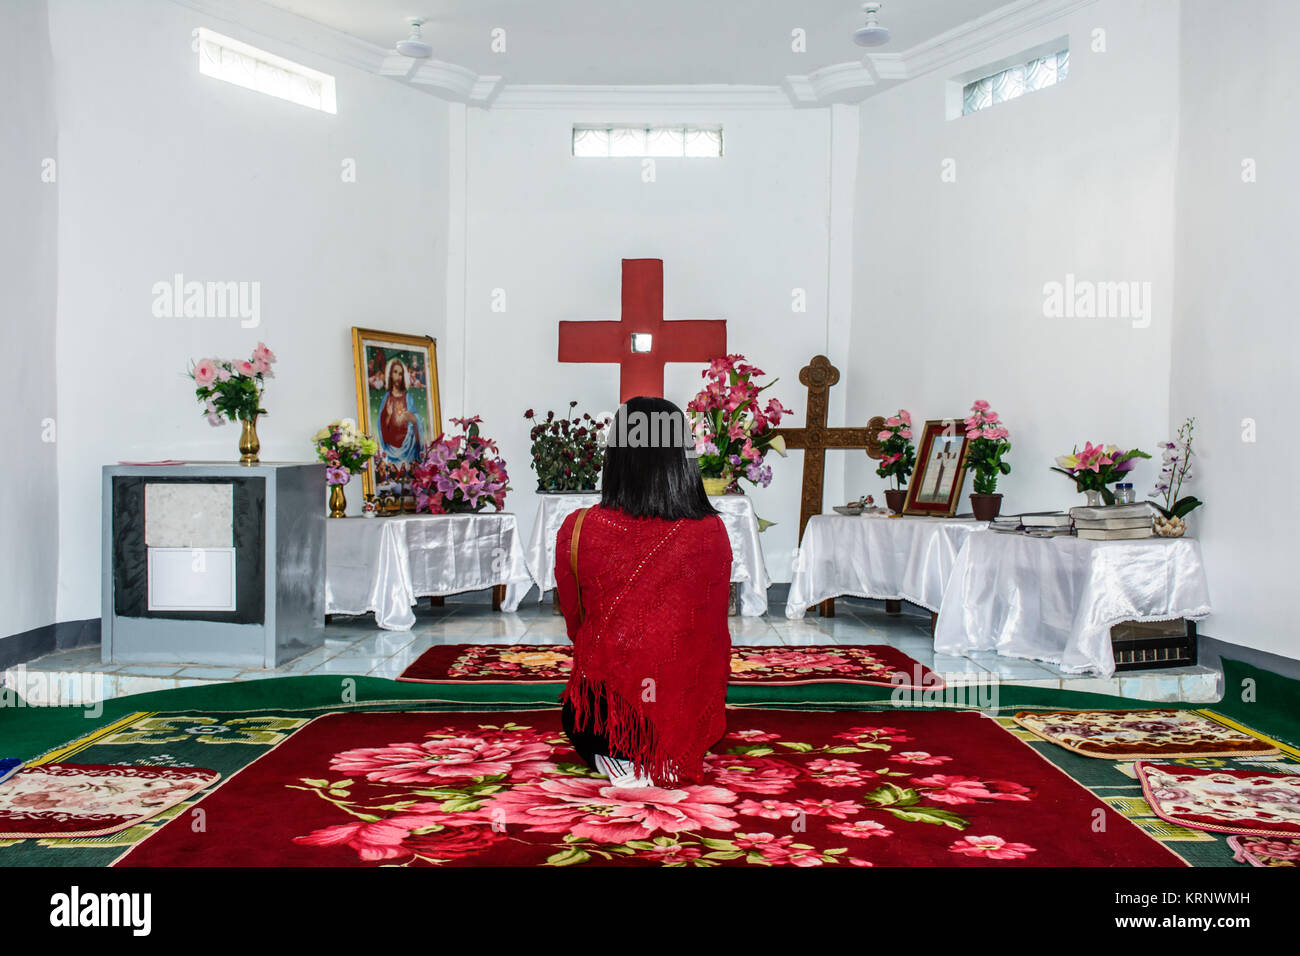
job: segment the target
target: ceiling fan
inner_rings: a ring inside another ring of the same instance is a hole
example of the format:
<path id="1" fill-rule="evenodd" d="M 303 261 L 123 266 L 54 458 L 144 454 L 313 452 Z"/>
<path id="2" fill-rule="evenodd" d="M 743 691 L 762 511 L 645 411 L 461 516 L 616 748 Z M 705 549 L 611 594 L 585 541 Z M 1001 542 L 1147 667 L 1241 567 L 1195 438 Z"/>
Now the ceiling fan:
<path id="1" fill-rule="evenodd" d="M 886 28 L 879 26 L 877 16 L 882 5 L 880 2 L 867 2 L 862 5 L 866 16 L 866 24 L 854 32 L 853 37 L 855 43 L 862 46 L 871 47 L 883 45 L 890 40 L 890 31 Z"/>
<path id="2" fill-rule="evenodd" d="M 427 20 L 423 19 L 414 19 L 410 21 L 411 33 L 409 37 L 396 43 L 396 49 L 399 54 L 414 59 L 426 59 L 432 56 L 433 49 L 431 45 L 421 39 L 421 25 Z"/>

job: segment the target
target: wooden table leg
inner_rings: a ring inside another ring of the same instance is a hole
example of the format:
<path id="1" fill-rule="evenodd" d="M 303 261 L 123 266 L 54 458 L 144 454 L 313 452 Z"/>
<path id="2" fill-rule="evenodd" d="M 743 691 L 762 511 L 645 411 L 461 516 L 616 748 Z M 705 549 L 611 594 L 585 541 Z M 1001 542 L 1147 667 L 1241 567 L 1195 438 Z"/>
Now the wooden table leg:
<path id="1" fill-rule="evenodd" d="M 506 597 L 507 585 L 494 585 L 492 592 L 492 607 L 494 611 L 499 612 Z"/>
<path id="2" fill-rule="evenodd" d="M 938 613 L 932 611 L 930 614 L 930 633 L 932 638 L 934 637 L 937 621 Z"/>
<path id="3" fill-rule="evenodd" d="M 333 618 L 333 614 L 328 614 L 328 612 L 325 616 L 325 623 L 328 624 L 332 623 Z"/>
<path id="4" fill-rule="evenodd" d="M 430 607 L 441 607 L 445 606 L 445 596 L 431 595 L 429 598 Z"/>
<path id="5" fill-rule="evenodd" d="M 552 616 L 561 616 L 564 614 L 558 598 L 558 588 L 552 590 Z"/>
<path id="6" fill-rule="evenodd" d="M 729 587 L 728 616 L 738 616 L 740 613 L 739 604 L 738 583 L 732 582 Z"/>
<path id="7" fill-rule="evenodd" d="M 824 617 L 832 618 L 836 616 L 835 609 L 835 598 L 827 598 L 818 604 L 818 610 L 819 616 Z"/>
<path id="8" fill-rule="evenodd" d="M 885 613 L 893 615 L 901 614 L 901 601 L 897 599 L 885 599 L 884 604 Z"/>

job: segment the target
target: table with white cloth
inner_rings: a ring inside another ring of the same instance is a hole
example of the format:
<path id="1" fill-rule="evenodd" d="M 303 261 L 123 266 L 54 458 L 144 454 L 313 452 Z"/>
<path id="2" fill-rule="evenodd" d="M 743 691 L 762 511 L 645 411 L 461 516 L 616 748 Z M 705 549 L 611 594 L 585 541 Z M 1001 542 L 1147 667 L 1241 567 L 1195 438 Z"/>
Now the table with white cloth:
<path id="1" fill-rule="evenodd" d="M 905 600 L 937 613 L 949 578 L 959 553 L 971 536 L 987 534 L 988 522 L 953 518 L 868 514 L 853 516 L 822 514 L 810 518 L 795 560 L 786 612 L 787 619 L 802 619 L 806 609 L 843 595 L 890 601 Z"/>
<path id="2" fill-rule="evenodd" d="M 1207 580 L 1198 543 L 1190 538 L 1152 538 L 1133 540 L 1096 541 L 1067 536 L 1045 538 L 992 532 L 969 537 L 953 568 L 940 609 L 935 632 L 935 652 L 959 655 L 992 650 L 1002 655 L 1051 662 L 1067 672 L 1111 676 L 1115 670 L 1109 629 L 1122 621 L 1150 622 L 1202 617 L 1211 611 Z"/>
<path id="3" fill-rule="evenodd" d="M 330 519 L 326 523 L 326 614 L 374 614 L 379 628 L 408 631 L 416 621 L 412 608 L 419 597 L 438 597 L 471 591 L 505 587 L 500 609 L 513 612 L 532 584 L 521 544 L 516 515 L 509 513 L 489 513 Z"/>
<path id="4" fill-rule="evenodd" d="M 767 612 L 767 591 L 771 583 L 762 552 L 757 521 L 751 501 L 746 495 L 710 496 L 710 501 L 719 512 L 727 531 L 733 558 L 730 581 L 738 585 L 738 608 L 743 616 L 761 616 Z M 526 553 L 527 565 L 539 587 L 539 597 L 555 587 L 556 540 L 560 528 L 567 516 L 577 510 L 599 504 L 600 493 L 540 493 L 538 510 Z"/>

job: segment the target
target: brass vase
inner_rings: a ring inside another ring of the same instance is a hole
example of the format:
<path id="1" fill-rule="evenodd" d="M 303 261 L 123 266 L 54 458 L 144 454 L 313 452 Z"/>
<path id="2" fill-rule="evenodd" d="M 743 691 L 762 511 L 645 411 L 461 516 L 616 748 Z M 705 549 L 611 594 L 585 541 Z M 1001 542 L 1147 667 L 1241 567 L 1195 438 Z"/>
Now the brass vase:
<path id="1" fill-rule="evenodd" d="M 329 506 L 329 518 L 341 518 L 345 517 L 346 507 L 346 500 L 342 484 L 330 485 Z"/>
<path id="2" fill-rule="evenodd" d="M 260 442 L 257 435 L 256 428 L 257 419 L 255 415 L 252 419 L 241 420 L 241 435 L 239 440 L 240 462 L 246 464 L 259 463 Z"/>
<path id="3" fill-rule="evenodd" d="M 725 494 L 730 483 L 730 479 L 723 477 L 709 477 L 705 476 L 702 479 L 706 494 L 710 496 L 719 496 Z"/>

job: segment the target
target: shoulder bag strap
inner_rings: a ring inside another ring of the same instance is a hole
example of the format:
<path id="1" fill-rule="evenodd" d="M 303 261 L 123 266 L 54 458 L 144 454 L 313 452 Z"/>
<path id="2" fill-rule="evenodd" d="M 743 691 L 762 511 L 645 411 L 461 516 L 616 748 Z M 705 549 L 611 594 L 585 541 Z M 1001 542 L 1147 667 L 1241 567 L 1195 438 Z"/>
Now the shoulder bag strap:
<path id="1" fill-rule="evenodd" d="M 584 508 L 578 512 L 571 539 L 570 552 L 570 567 L 574 577 L 578 608 L 578 622 L 582 622 L 584 615 L 580 585 L 578 581 L 578 553 L 580 533 L 589 508 Z"/>

